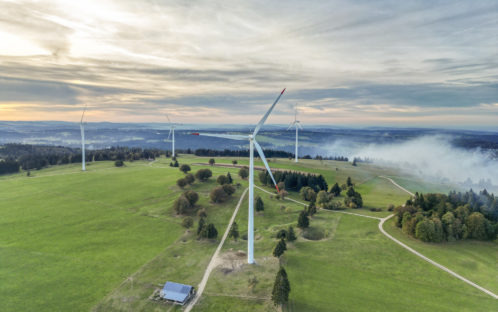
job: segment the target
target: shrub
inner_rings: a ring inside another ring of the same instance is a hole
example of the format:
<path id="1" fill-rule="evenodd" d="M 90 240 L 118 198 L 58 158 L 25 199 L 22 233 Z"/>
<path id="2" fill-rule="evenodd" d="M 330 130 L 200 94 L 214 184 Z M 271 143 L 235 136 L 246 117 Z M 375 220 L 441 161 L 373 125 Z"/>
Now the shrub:
<path id="1" fill-rule="evenodd" d="M 395 208 L 393 204 L 389 204 L 387 208 L 387 210 L 392 212 L 393 210 L 394 212 L 394 208 Z"/>
<path id="2" fill-rule="evenodd" d="M 186 175 L 185 178 L 185 179 L 189 185 L 193 184 L 195 180 L 195 178 L 193 174 L 190 173 Z"/>
<path id="3" fill-rule="evenodd" d="M 188 213 L 191 207 L 189 200 L 183 195 L 182 195 L 174 202 L 173 206 L 177 214 L 184 214 Z"/>
<path id="4" fill-rule="evenodd" d="M 183 192 L 183 196 L 185 196 L 188 200 L 191 206 L 193 207 L 195 205 L 199 198 L 199 195 L 194 191 L 190 190 Z"/>
<path id="5" fill-rule="evenodd" d="M 181 165 L 179 169 L 184 173 L 186 173 L 190 171 L 191 171 L 191 169 L 189 165 L 185 164 Z"/>
<path id="6" fill-rule="evenodd" d="M 209 158 L 209 163 L 212 167 L 215 163 L 215 159 L 211 158 L 210 160 Z"/>
<path id="7" fill-rule="evenodd" d="M 188 183 L 186 179 L 184 178 L 179 179 L 177 180 L 177 184 L 180 188 L 184 188 Z"/>
<path id="8" fill-rule="evenodd" d="M 233 180 L 230 173 L 228 171 L 227 173 L 227 177 L 226 175 L 228 182 L 226 183 L 231 184 L 233 183 Z"/>
<path id="9" fill-rule="evenodd" d="M 276 235 L 276 238 L 281 239 L 286 239 L 288 235 L 287 231 L 284 229 L 282 229 L 278 231 Z"/>
<path id="10" fill-rule="evenodd" d="M 197 213 L 198 216 L 202 218 L 206 218 L 207 217 L 207 213 L 205 208 L 201 208 L 203 209 L 200 209 Z"/>
<path id="11" fill-rule="evenodd" d="M 194 222 L 193 219 L 194 218 L 187 216 L 189 217 L 185 217 L 182 221 L 182 226 L 186 228 L 187 228 L 187 229 L 192 227 Z"/>
<path id="12" fill-rule="evenodd" d="M 208 180 L 212 175 L 212 173 L 210 169 L 200 169 L 196 172 L 195 177 L 195 178 L 202 182 L 204 182 Z"/>
<path id="13" fill-rule="evenodd" d="M 217 179 L 217 183 L 221 185 L 223 185 L 229 183 L 228 180 L 228 178 L 224 175 L 220 175 Z"/>
<path id="14" fill-rule="evenodd" d="M 115 166 L 118 167 L 122 167 L 124 164 L 125 163 L 121 160 L 116 160 L 115 162 Z"/>
<path id="15" fill-rule="evenodd" d="M 315 201 L 316 199 L 316 193 L 311 187 L 305 186 L 307 187 L 302 187 L 300 191 L 301 198 L 307 201 Z"/>
<path id="16" fill-rule="evenodd" d="M 215 188 L 210 192 L 210 197 L 213 202 L 216 203 L 221 203 L 227 200 L 228 196 L 228 195 L 224 190 L 222 186 L 219 186 Z"/>
<path id="17" fill-rule="evenodd" d="M 201 230 L 200 229 L 199 237 L 201 238 L 205 238 L 212 239 L 216 238 L 218 234 L 217 230 L 214 225 L 215 224 L 210 223 L 208 224 L 203 226 Z"/>
<path id="18" fill-rule="evenodd" d="M 247 167 L 243 167 L 239 170 L 238 174 L 242 179 L 246 179 L 248 177 L 249 173 L 249 171 Z"/>
<path id="19" fill-rule="evenodd" d="M 237 160 L 232 160 L 232 164 L 235 165 L 238 163 Z"/>
<path id="20" fill-rule="evenodd" d="M 235 193 L 236 190 L 235 187 L 229 184 L 226 184 L 222 185 L 222 187 L 225 193 L 229 196 L 230 196 Z"/>
<path id="21" fill-rule="evenodd" d="M 239 234 L 238 227 L 237 223 L 234 221 L 231 226 L 228 236 L 229 237 L 234 238 L 234 239 L 236 242 L 239 237 Z"/>

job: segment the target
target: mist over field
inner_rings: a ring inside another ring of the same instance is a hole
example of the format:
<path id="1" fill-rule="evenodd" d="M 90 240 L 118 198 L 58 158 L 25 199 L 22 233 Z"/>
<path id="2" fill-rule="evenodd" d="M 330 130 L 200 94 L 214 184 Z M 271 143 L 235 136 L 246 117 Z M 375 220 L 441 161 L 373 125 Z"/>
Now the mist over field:
<path id="1" fill-rule="evenodd" d="M 400 143 L 390 144 L 369 144 L 347 154 L 351 157 L 369 158 L 375 163 L 397 167 L 409 174 L 413 174 L 425 179 L 436 180 L 441 182 L 458 183 L 465 187 L 496 188 L 498 184 L 498 159 L 492 155 L 492 151 L 479 148 L 467 149 L 456 147 L 451 144 L 453 137 L 444 135 L 434 135 L 430 136 L 423 136 Z"/>

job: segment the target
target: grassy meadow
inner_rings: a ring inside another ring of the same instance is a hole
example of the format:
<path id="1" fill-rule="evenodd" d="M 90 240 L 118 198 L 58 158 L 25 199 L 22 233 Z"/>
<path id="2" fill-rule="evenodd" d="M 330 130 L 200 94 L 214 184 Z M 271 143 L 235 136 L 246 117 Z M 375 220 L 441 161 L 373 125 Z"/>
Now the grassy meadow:
<path id="1" fill-rule="evenodd" d="M 206 209 L 208 222 L 214 223 L 218 231 L 218 240 L 196 240 L 197 216 L 192 230 L 181 227 L 182 218 L 173 213 L 172 204 L 182 191 L 176 185 L 176 180 L 184 175 L 176 168 L 169 167 L 169 159 L 161 158 L 154 162 L 137 161 L 117 169 L 112 162 L 91 163 L 83 174 L 78 165 L 64 165 L 31 172 L 31 177 L 19 174 L 0 177 L 0 310 L 9 311 L 181 311 L 179 306 L 149 300 L 150 295 L 168 280 L 197 286 L 210 259 L 248 182 L 237 177 L 238 168 L 192 165 L 192 172 L 209 167 L 213 172 L 213 178 L 204 183 L 197 182 L 189 188 L 200 194 L 198 205 Z M 202 298 L 193 311 L 277 311 L 270 300 L 272 284 L 280 263 L 272 254 L 278 230 L 293 226 L 298 236 L 280 260 L 287 270 L 292 288 L 287 311 L 492 311 L 498 308 L 495 300 L 411 254 L 381 234 L 376 220 L 329 211 L 321 210 L 311 219 L 311 227 L 303 232 L 295 227 L 302 205 L 285 200 L 279 200 L 257 188 L 254 192 L 264 200 L 265 211 L 255 213 L 255 247 L 256 265 L 246 265 L 247 240 L 228 239 L 223 247 L 217 267 L 212 273 Z M 323 174 L 330 186 L 336 182 L 342 185 L 350 175 L 363 198 L 366 207 L 347 211 L 380 217 L 388 216 L 387 205 L 404 203 L 409 196 L 379 175 L 389 176 L 398 181 L 399 172 L 369 164 L 360 164 L 356 168 L 347 162 L 303 160 L 297 165 L 289 159 L 270 159 L 270 167 Z M 496 242 L 429 245 L 407 238 L 389 222 L 384 225 L 390 233 L 416 249 L 477 283 L 496 292 Z M 210 190 L 216 186 L 216 176 L 230 172 L 238 186 L 235 194 L 224 204 L 212 204 L 208 197 Z M 247 231 L 247 196 L 236 218 L 241 236 Z M 182 154 L 178 159 L 181 164 L 207 163 L 209 158 Z M 398 183 L 412 191 L 422 182 L 401 177 Z M 245 158 L 219 157 L 215 163 L 231 164 L 234 158 L 241 164 L 248 164 Z M 291 192 L 290 197 L 300 201 L 299 194 Z M 382 208 L 381 212 L 372 212 L 369 208 Z"/>

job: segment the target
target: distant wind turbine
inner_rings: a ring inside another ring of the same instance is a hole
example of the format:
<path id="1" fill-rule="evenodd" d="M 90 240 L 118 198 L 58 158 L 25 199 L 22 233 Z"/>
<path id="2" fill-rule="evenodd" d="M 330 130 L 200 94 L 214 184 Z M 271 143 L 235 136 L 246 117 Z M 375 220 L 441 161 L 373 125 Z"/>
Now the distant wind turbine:
<path id="1" fill-rule="evenodd" d="M 166 115 L 167 118 L 169 123 L 170 129 L 166 142 L 172 142 L 172 157 L 175 157 L 175 129 L 177 125 L 180 125 L 177 123 L 172 123 L 168 115 Z M 170 137 L 172 138 L 170 141 Z"/>
<path id="2" fill-rule="evenodd" d="M 301 125 L 300 121 L 297 120 L 297 111 L 298 113 L 297 104 L 295 107 L 295 117 L 294 121 L 290 124 L 287 130 L 288 130 L 293 127 L 295 127 L 296 134 L 295 137 L 295 161 L 297 164 L 298 160 L 298 129 L 303 129 L 303 127 Z"/>
<path id="3" fill-rule="evenodd" d="M 86 167 L 85 150 L 85 140 L 84 125 L 83 121 L 84 115 L 87 107 L 85 104 L 85 107 L 81 117 L 80 124 L 81 137 L 82 159 L 82 171 L 86 171 Z"/>
<path id="4" fill-rule="evenodd" d="M 254 263 L 254 147 L 256 147 L 257 151 L 267 170 L 278 192 L 279 192 L 279 189 L 264 155 L 262 148 L 255 139 L 257 134 L 262 126 L 285 91 L 285 88 L 283 90 L 269 109 L 257 125 L 253 133 L 248 135 L 213 134 L 209 133 L 191 133 L 194 135 L 198 135 L 216 137 L 239 140 L 249 140 L 250 152 L 249 182 L 249 186 L 248 225 L 248 263 L 250 264 Z"/>

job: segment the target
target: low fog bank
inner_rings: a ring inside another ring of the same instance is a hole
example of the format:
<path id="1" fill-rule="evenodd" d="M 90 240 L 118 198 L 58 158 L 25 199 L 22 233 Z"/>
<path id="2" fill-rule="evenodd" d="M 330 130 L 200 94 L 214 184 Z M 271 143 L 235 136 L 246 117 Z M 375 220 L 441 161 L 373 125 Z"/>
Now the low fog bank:
<path id="1" fill-rule="evenodd" d="M 398 167 L 408 174 L 415 175 L 427 180 L 456 184 L 469 188 L 480 189 L 484 188 L 493 189 L 498 189 L 498 161 L 490 151 L 485 151 L 478 148 L 468 150 L 456 147 L 451 144 L 452 136 L 434 135 L 421 137 L 395 144 L 376 144 L 348 147 L 344 146 L 344 142 L 334 142 L 329 148 L 330 154 L 341 154 L 346 155 L 351 159 L 355 158 L 368 159 L 378 164 Z"/>

